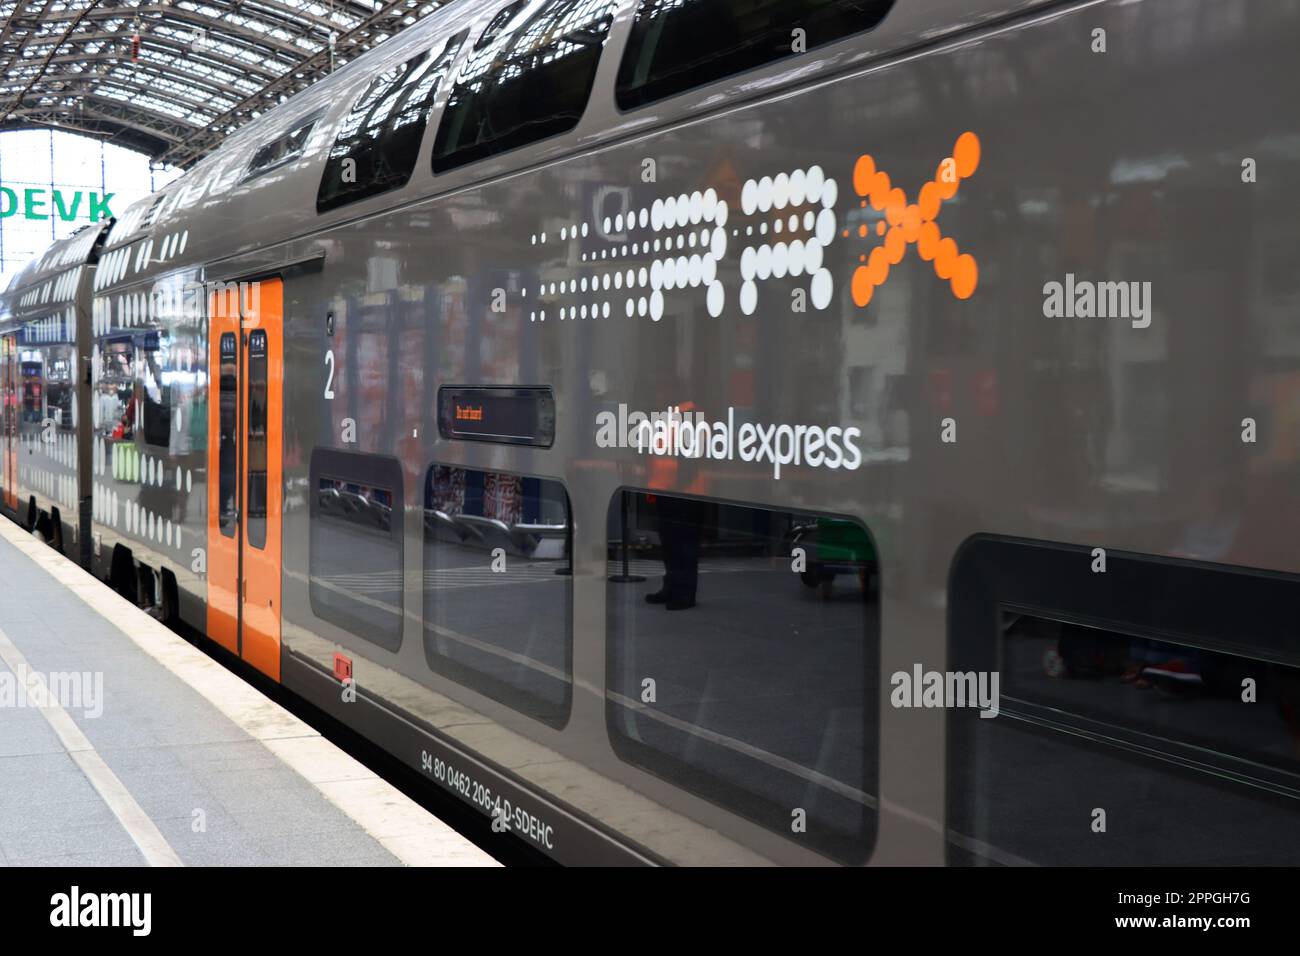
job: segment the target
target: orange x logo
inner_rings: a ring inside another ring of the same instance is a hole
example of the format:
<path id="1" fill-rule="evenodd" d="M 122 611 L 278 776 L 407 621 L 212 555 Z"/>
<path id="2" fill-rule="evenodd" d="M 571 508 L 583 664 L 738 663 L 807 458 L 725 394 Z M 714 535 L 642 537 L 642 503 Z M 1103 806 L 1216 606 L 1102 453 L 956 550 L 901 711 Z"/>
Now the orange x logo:
<path id="1" fill-rule="evenodd" d="M 951 155 L 940 163 L 934 179 L 921 186 L 917 202 L 909 204 L 902 189 L 892 186 L 888 174 L 877 170 L 873 158 L 864 154 L 856 162 L 853 175 L 854 187 L 863 208 L 869 203 L 876 211 L 885 213 L 885 219 L 877 224 L 876 232 L 884 241 L 861 258 L 852 280 L 852 294 L 856 306 L 864 307 L 870 302 L 875 288 L 886 282 L 891 266 L 901 261 L 907 246 L 914 243 L 921 258 L 933 262 L 936 274 L 950 283 L 953 294 L 960 299 L 968 299 L 977 287 L 978 271 L 976 261 L 970 254 L 960 253 L 954 240 L 943 236 L 934 220 L 943 202 L 956 194 L 960 181 L 974 174 L 980 162 L 980 142 L 975 133 L 967 131 L 958 138 Z M 859 227 L 859 236 L 865 238 L 870 232 L 865 224 Z"/>

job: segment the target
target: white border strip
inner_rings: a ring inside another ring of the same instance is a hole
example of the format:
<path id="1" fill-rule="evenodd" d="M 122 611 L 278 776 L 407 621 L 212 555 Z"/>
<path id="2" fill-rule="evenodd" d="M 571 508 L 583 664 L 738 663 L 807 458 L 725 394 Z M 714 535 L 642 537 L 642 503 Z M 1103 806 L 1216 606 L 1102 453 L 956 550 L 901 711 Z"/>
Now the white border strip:
<path id="1" fill-rule="evenodd" d="M 411 866 L 498 866 L 495 860 L 373 772 L 323 738 L 316 730 L 287 711 L 83 570 L 79 566 L 5 518 L 0 518 L 0 536 L 27 557 L 243 730 L 286 763 L 402 863 Z"/>

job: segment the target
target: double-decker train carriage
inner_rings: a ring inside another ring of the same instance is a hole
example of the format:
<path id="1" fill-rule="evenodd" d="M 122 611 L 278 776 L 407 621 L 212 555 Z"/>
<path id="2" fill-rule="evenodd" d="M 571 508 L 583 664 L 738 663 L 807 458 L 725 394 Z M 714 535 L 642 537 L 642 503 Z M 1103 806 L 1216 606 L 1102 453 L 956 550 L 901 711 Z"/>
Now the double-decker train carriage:
<path id="1" fill-rule="evenodd" d="M 3 509 L 125 594 L 190 627 L 391 751 L 516 838 L 564 863 L 1293 863 L 1300 787 L 1299 554 L 1294 502 L 1299 381 L 1295 82 L 1300 5 L 1290 0 L 1039 2 L 1032 0 L 518 0 L 451 4 L 247 125 L 177 181 L 108 222 L 58 243 L 14 279 L 0 309 Z"/>

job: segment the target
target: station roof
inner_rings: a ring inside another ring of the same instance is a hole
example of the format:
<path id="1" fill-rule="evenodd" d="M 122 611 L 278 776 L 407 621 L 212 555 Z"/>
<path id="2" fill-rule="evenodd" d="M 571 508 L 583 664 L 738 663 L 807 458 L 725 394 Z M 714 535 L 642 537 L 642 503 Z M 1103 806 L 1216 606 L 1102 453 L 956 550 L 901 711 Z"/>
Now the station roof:
<path id="1" fill-rule="evenodd" d="M 0 129 L 50 127 L 107 137 L 117 144 L 144 152 L 159 162 L 187 168 L 237 128 L 451 0 L 0 0 Z"/>

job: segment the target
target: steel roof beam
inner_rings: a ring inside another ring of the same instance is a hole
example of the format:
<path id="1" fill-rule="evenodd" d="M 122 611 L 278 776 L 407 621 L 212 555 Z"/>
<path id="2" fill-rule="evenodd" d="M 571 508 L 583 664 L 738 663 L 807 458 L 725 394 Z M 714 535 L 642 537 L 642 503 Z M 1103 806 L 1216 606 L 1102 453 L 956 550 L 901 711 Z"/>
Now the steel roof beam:
<path id="1" fill-rule="evenodd" d="M 188 166 L 221 143 L 231 130 L 331 72 L 333 63 L 349 61 L 376 43 L 377 34 L 393 35 L 403 30 L 406 16 L 420 17 L 432 0 L 376 0 L 377 7 L 361 0 L 321 0 L 314 11 L 296 7 L 294 0 L 192 0 L 130 4 L 133 0 L 62 0 L 64 9 L 52 10 L 56 0 L 12 0 L 2 6 L 12 11 L 0 24 L 0 126 L 45 125 L 102 135 L 107 129 L 122 141 L 145 142 L 156 159 Z M 138 28 L 145 50 L 138 60 L 131 61 L 129 41 Z M 190 37 L 203 30 L 208 42 L 191 49 Z M 131 101 L 143 98 L 155 102 L 152 108 Z M 332 63 L 329 35 L 335 34 Z M 255 89 L 240 88 L 246 79 Z M 166 115 L 173 108 L 184 117 Z"/>

